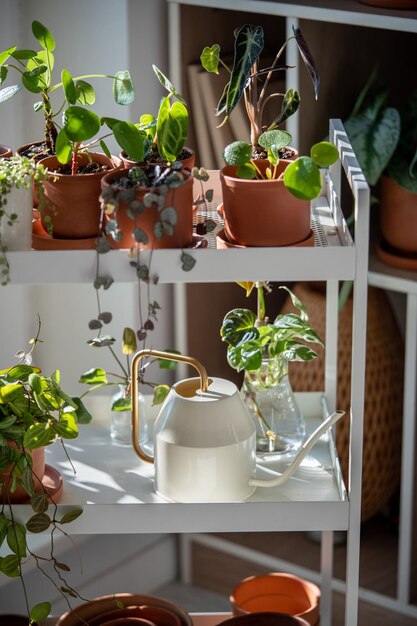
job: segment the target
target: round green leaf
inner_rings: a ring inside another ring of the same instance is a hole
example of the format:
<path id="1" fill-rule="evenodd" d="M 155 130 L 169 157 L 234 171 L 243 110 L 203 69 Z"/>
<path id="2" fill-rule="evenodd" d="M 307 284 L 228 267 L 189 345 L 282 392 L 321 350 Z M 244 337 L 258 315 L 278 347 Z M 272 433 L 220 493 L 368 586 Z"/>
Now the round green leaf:
<path id="1" fill-rule="evenodd" d="M 252 146 L 244 141 L 235 141 L 227 146 L 224 151 L 223 156 L 226 163 L 230 165 L 241 166 L 245 164 L 250 161 L 252 150 Z"/>
<path id="2" fill-rule="evenodd" d="M 313 145 L 310 151 L 310 155 L 313 160 L 319 168 L 320 167 L 326 168 L 338 160 L 339 155 L 338 151 L 336 147 L 332 142 L 323 141 Z"/>
<path id="3" fill-rule="evenodd" d="M 284 184 L 289 191 L 296 197 L 303 200 L 311 200 L 315 198 L 320 194 L 321 188 L 321 177 L 319 169 L 310 157 L 300 157 L 286 167 L 284 174 Z"/>
<path id="4" fill-rule="evenodd" d="M 279 149 L 289 145 L 293 137 L 288 132 L 281 130 L 271 130 L 265 132 L 261 134 L 258 141 L 260 146 L 267 150 L 274 145 Z"/>
<path id="5" fill-rule="evenodd" d="M 45 50 L 52 51 L 55 49 L 55 41 L 52 35 L 48 29 L 43 25 L 36 20 L 32 22 L 32 30 L 34 37 L 38 40 L 40 44 Z"/>
<path id="6" fill-rule="evenodd" d="M 70 141 L 79 142 L 85 141 L 93 137 L 100 129 L 100 118 L 93 112 L 78 106 L 71 106 L 66 109 L 63 114 L 63 122 L 65 131 Z"/>
<path id="7" fill-rule="evenodd" d="M 127 105 L 134 101 L 134 88 L 129 71 L 127 70 L 117 72 L 114 78 L 113 87 L 113 92 L 114 98 L 117 104 L 123 105 Z"/>
<path id="8" fill-rule="evenodd" d="M 253 164 L 251 163 L 246 163 L 238 168 L 236 173 L 238 178 L 247 179 L 251 180 L 256 178 L 256 170 Z"/>
<path id="9" fill-rule="evenodd" d="M 31 621 L 39 623 L 47 619 L 51 611 L 51 604 L 48 602 L 42 602 L 32 607 L 30 613 L 30 617 Z"/>
<path id="10" fill-rule="evenodd" d="M 40 80 L 37 75 L 33 75 L 29 72 L 24 72 L 22 75 L 22 82 L 25 88 L 32 93 L 40 93 L 42 90 L 42 84 Z"/>
<path id="11" fill-rule="evenodd" d="M 160 404 L 164 401 L 168 394 L 170 390 L 170 386 L 163 384 L 159 385 L 154 388 L 154 393 L 152 405 L 156 405 Z"/>

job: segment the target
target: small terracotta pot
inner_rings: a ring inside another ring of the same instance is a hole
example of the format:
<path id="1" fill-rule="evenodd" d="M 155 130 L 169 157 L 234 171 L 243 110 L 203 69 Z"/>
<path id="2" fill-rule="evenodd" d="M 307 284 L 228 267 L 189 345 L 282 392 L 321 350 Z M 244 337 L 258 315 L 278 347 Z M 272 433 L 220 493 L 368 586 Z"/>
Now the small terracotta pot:
<path id="1" fill-rule="evenodd" d="M 181 626 L 181 620 L 173 610 L 157 606 L 144 605 L 140 606 L 131 606 L 110 611 L 93 619 L 89 620 L 89 626 L 108 626 L 108 624 L 111 620 L 122 619 L 140 618 L 147 621 L 158 625 L 159 626 Z"/>
<path id="2" fill-rule="evenodd" d="M 417 253 L 417 193 L 414 193 L 400 186 L 391 178 L 387 176 L 381 177 L 380 196 L 380 223 L 382 235 L 385 241 L 391 246 L 401 252 L 410 253 Z"/>
<path id="3" fill-rule="evenodd" d="M 299 617 L 276 612 L 257 612 L 248 614 L 237 616 L 221 622 L 221 626 L 309 626 L 309 623 L 305 620 Z"/>
<path id="4" fill-rule="evenodd" d="M 35 488 L 40 488 L 42 479 L 45 473 L 45 454 L 44 447 L 34 449 L 31 452 L 25 451 L 32 456 L 32 470 Z M 28 499 L 29 497 L 27 493 L 23 487 L 18 484 L 13 493 L 9 493 L 8 497 L 12 503 L 18 503 Z M 10 475 L 11 467 L 10 469 L 0 472 L 0 497 L 3 498 L 3 492 L 2 483 L 7 486 Z M 16 444 L 13 442 L 9 442 L 9 445 L 16 448 Z"/>
<path id="5" fill-rule="evenodd" d="M 124 617 L 120 618 L 116 618 L 116 619 L 100 623 L 100 626 L 105 626 L 103 625 L 109 626 L 159 626 L 159 624 L 157 625 L 155 623 L 143 618 L 135 617 Z"/>
<path id="6" fill-rule="evenodd" d="M 121 603 L 123 607 L 141 607 L 145 606 L 160 607 L 169 610 L 177 616 L 181 622 L 181 626 L 192 626 L 191 616 L 179 606 L 174 603 L 157 596 L 133 594 L 127 593 L 116 593 L 114 594 L 100 597 L 80 605 L 62 615 L 57 621 L 56 626 L 84 626 L 86 621 L 89 625 L 91 620 L 99 618 L 106 618 L 106 614 L 113 613 Z"/>
<path id="7" fill-rule="evenodd" d="M 117 210 L 117 214 L 106 215 L 106 219 L 116 218 L 122 234 L 120 241 L 116 241 L 109 235 L 109 242 L 113 248 L 131 248 L 135 243 L 133 232 L 134 228 L 139 227 L 146 232 L 148 239 L 148 244 L 141 244 L 141 248 L 146 249 L 180 248 L 191 246 L 193 238 L 193 179 L 190 175 L 180 187 L 168 191 L 165 202 L 165 207 L 174 207 L 177 215 L 177 222 L 174 227 L 173 235 L 164 234 L 163 239 L 157 239 L 154 234 L 154 225 L 159 219 L 159 214 L 155 205 L 145 208 L 143 212 L 139 214 L 135 222 L 127 215 L 127 204 L 120 200 Z M 129 168 L 107 173 L 100 182 L 103 189 L 127 175 Z M 148 188 L 137 188 L 136 197 L 138 201 L 143 202 L 144 196 L 152 190 Z"/>
<path id="8" fill-rule="evenodd" d="M 144 165 L 153 164 L 153 161 L 145 162 L 141 162 L 139 163 L 131 160 L 127 157 L 126 153 L 122 151 L 119 155 L 120 160 L 121 159 L 123 167 L 126 168 L 132 167 L 138 165 Z M 185 147 L 184 150 L 187 150 L 190 154 L 190 156 L 183 160 L 181 160 L 184 168 L 192 169 L 195 164 L 195 152 L 191 148 Z"/>
<path id="9" fill-rule="evenodd" d="M 220 170 L 220 176 L 222 188 L 224 220 L 224 228 L 226 236 L 230 243 L 247 246 L 290 246 L 305 240 L 309 236 L 311 228 L 310 202 L 295 198 L 285 187 L 283 181 L 263 179 L 247 180 L 236 177 L 237 168 L 233 166 L 226 166 Z M 278 172 L 282 173 L 291 161 L 281 160 L 278 166 Z M 269 164 L 267 160 L 260 160 L 256 162 L 263 172 Z"/>
<path id="10" fill-rule="evenodd" d="M 67 174 L 53 173 L 60 165 L 55 155 L 42 159 L 41 163 L 51 172 L 51 177 L 43 183 L 45 194 L 47 201 L 41 213 L 41 220 L 43 227 L 47 230 L 48 225 L 44 218 L 49 215 L 53 228 L 52 236 L 61 239 L 78 239 L 98 236 L 100 216 L 99 198 L 101 189 L 100 182 L 106 172 L 101 173 L 83 174 L 73 176 Z M 104 165 L 112 170 L 119 161 L 115 161 L 100 153 L 91 153 L 91 158 L 96 162 Z M 88 160 L 87 154 L 81 154 L 79 161 L 80 165 L 86 164 Z"/>
<path id="11" fill-rule="evenodd" d="M 248 613 L 265 612 L 278 612 L 302 618 L 312 626 L 317 626 L 319 619 L 320 589 L 314 584 L 289 573 L 268 573 L 270 574 L 249 577 L 241 581 L 235 588 L 230 596 L 230 600 L 234 615 L 243 615 Z"/>
<path id="12" fill-rule="evenodd" d="M 12 150 L 9 146 L 1 145 L 0 146 L 0 158 L 7 158 L 12 156 L 13 154 Z"/>

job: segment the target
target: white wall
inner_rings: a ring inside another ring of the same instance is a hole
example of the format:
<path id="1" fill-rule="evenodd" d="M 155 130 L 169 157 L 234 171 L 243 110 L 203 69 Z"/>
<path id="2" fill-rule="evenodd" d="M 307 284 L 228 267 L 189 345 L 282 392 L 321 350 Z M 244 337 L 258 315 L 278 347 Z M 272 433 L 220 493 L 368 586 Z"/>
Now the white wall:
<path id="1" fill-rule="evenodd" d="M 136 121 L 143 112 L 156 112 L 163 91 L 152 70 L 153 63 L 166 71 L 167 62 L 166 9 L 164 0 L 73 0 L 69 2 L 53 0 L 1 0 L 0 38 L 2 50 L 14 44 L 19 47 L 39 49 L 31 31 L 31 23 L 35 19 L 46 25 L 56 39 L 54 82 L 59 82 L 61 69 L 66 68 L 74 75 L 97 73 L 113 74 L 120 69 L 130 69 L 137 90 L 135 100 L 128 108 L 114 104 L 111 79 L 91 79 L 96 88 L 97 98 L 93 110 L 99 114 Z M 38 312 L 42 320 L 42 338 L 44 342 L 35 355 L 38 363 L 46 373 L 59 368 L 67 391 L 77 393 L 86 388 L 77 384 L 80 373 L 94 366 L 114 369 L 114 361 L 107 349 L 95 350 L 86 345 L 87 340 L 95 335 L 88 328 L 88 321 L 96 316 L 96 296 L 92 285 L 55 285 L 24 288 L 9 286 L 0 290 L 1 349 L 5 365 L 9 363 L 16 351 L 23 348 L 36 329 Z M 22 90 L 14 97 L 0 106 L 0 142 L 16 148 L 23 144 L 40 138 L 43 129 L 42 114 L 33 112 L 33 103 L 38 100 L 37 95 Z M 102 295 L 104 309 L 113 312 L 114 320 L 106 330 L 120 342 L 124 325 L 139 328 L 137 305 L 138 299 L 138 285 L 114 285 Z M 174 347 L 173 326 L 171 309 L 172 291 L 171 286 L 160 286 L 151 293 L 163 308 L 149 345 L 160 348 Z M 11 69 L 6 84 L 14 83 Z M 118 147 L 110 145 L 111 149 L 118 152 Z"/>

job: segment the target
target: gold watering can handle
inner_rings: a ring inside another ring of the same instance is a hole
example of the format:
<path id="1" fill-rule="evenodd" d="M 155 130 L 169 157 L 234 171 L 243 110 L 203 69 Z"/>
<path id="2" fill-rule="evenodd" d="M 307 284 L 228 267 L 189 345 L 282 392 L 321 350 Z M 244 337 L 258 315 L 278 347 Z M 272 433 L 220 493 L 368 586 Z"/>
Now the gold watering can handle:
<path id="1" fill-rule="evenodd" d="M 200 378 L 200 391 L 205 392 L 208 388 L 208 378 L 206 370 L 202 364 L 192 357 L 177 354 L 168 352 L 149 349 L 145 349 L 136 353 L 132 359 L 131 368 L 131 385 L 132 407 L 132 443 L 135 451 L 141 459 L 149 463 L 154 463 L 154 457 L 147 454 L 142 450 L 139 444 L 139 419 L 138 396 L 138 384 L 139 364 L 144 358 L 152 356 L 156 358 L 160 358 L 185 363 L 194 367 L 198 371 Z"/>

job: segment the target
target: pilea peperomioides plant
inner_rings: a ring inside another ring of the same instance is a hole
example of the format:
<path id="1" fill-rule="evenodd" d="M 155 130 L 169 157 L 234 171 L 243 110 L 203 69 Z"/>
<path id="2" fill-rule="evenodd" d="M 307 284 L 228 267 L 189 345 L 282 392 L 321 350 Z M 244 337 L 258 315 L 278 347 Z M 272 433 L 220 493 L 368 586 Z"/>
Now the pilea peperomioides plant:
<path id="1" fill-rule="evenodd" d="M 113 76 L 95 73 L 78 76 L 73 78 L 68 70 L 62 69 L 60 82 L 53 83 L 55 39 L 48 29 L 38 21 L 32 21 L 32 33 L 41 46 L 41 50 L 21 49 L 13 46 L 0 53 L 0 85 L 6 80 L 10 69 L 16 71 L 20 76 L 21 83 L 0 90 L 0 103 L 13 96 L 23 87 L 31 93 L 40 94 L 41 100 L 34 105 L 35 111 L 42 111 L 44 118 L 44 141 L 43 154 L 54 154 L 58 131 L 57 117 L 66 106 L 78 104 L 88 106 L 94 104 L 96 97 L 93 85 L 86 79 L 109 78 L 113 80 L 113 95 L 116 102 L 122 105 L 130 104 L 134 98 L 134 88 L 128 70 L 119 71 Z M 62 92 L 63 97 L 55 111 L 51 97 L 54 92 Z"/>

